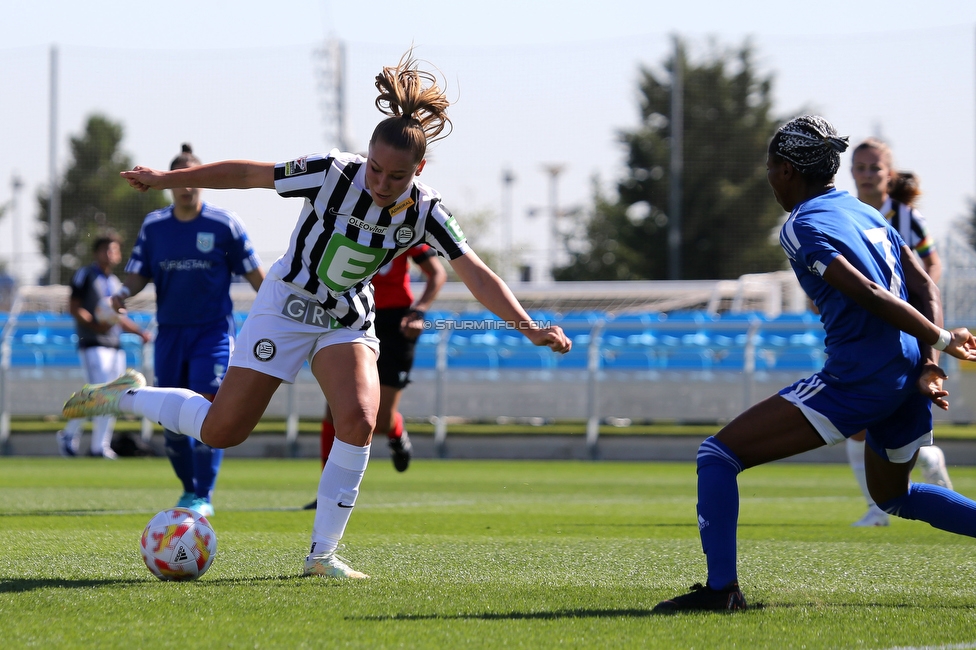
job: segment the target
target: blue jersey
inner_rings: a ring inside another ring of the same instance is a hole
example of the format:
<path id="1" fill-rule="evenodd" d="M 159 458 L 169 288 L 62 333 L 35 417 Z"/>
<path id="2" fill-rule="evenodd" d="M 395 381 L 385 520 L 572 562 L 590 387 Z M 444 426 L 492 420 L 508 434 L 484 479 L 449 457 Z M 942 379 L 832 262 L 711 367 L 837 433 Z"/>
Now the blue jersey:
<path id="1" fill-rule="evenodd" d="M 902 388 L 917 376 L 920 354 L 917 339 L 869 312 L 823 280 L 822 275 L 829 264 L 840 255 L 868 279 L 886 288 L 903 301 L 908 299 L 900 256 L 903 240 L 878 211 L 843 191 L 832 190 L 796 206 L 781 230 L 780 240 L 800 284 L 819 310 L 826 334 L 825 342 L 827 358 L 822 375 L 825 382 L 846 386 L 850 391 L 875 394 Z"/>
<path id="2" fill-rule="evenodd" d="M 125 270 L 151 279 L 156 287 L 157 320 L 160 325 L 194 325 L 212 322 L 225 317 L 232 312 L 233 307 L 229 292 L 232 275 L 244 275 L 259 268 L 261 263 L 253 248 L 240 219 L 232 212 L 204 203 L 200 214 L 192 221 L 179 221 L 174 215 L 172 206 L 152 212 L 145 219 Z"/>

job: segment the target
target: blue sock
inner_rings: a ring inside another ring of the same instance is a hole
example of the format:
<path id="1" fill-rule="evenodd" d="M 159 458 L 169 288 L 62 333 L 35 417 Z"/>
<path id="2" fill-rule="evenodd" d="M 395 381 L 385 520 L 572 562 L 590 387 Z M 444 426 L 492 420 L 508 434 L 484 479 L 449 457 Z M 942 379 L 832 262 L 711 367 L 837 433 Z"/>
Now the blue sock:
<path id="1" fill-rule="evenodd" d="M 902 518 L 923 521 L 938 529 L 976 538 L 976 502 L 948 489 L 936 485 L 912 483 L 906 494 L 878 505 L 888 513 Z"/>
<path id="2" fill-rule="evenodd" d="M 164 433 L 164 447 L 167 455 L 172 465 L 176 475 L 181 482 L 185 492 L 194 492 L 194 479 L 193 450 L 192 445 L 193 439 L 166 429 Z"/>
<path id="3" fill-rule="evenodd" d="M 195 489 L 196 495 L 209 500 L 215 485 L 224 453 L 224 449 L 215 449 L 201 442 L 193 441 L 195 445 L 193 451 L 193 457 L 194 473 L 196 481 Z"/>
<path id="4" fill-rule="evenodd" d="M 737 483 L 737 474 L 742 471 L 741 461 L 729 448 L 713 437 L 708 437 L 699 448 L 697 457 L 698 473 L 698 521 L 702 547 L 707 560 L 708 586 L 718 590 L 737 580 L 736 561 L 736 533 L 739 503 Z"/>

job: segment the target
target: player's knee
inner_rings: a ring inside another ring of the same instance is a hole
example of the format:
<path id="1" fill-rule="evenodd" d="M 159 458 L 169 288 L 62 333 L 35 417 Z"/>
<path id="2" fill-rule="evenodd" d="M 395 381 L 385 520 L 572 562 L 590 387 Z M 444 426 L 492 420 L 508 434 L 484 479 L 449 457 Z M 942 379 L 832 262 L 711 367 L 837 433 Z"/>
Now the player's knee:
<path id="1" fill-rule="evenodd" d="M 891 515 L 906 519 L 917 519 L 914 509 L 911 497 L 913 491 L 916 486 L 913 484 L 911 489 L 896 497 L 886 499 L 882 501 L 876 501 L 879 508 Z M 873 494 L 871 498 L 875 498 Z"/>
<path id="2" fill-rule="evenodd" d="M 358 446 L 365 446 L 369 440 L 375 426 L 375 418 L 359 417 L 357 418 L 345 418 L 340 422 L 336 421 L 336 438 L 344 442 Z"/>
<path id="3" fill-rule="evenodd" d="M 737 473 L 743 471 L 742 463 L 733 451 L 714 437 L 708 437 L 699 447 L 696 459 L 699 472 L 705 467 L 716 465 L 725 467 L 730 469 Z"/>
<path id="4" fill-rule="evenodd" d="M 250 433 L 250 431 L 243 431 L 239 428 L 215 423 L 214 425 L 208 426 L 210 420 L 206 420 L 201 430 L 200 438 L 203 443 L 217 449 L 223 449 L 236 446 L 245 441 Z"/>

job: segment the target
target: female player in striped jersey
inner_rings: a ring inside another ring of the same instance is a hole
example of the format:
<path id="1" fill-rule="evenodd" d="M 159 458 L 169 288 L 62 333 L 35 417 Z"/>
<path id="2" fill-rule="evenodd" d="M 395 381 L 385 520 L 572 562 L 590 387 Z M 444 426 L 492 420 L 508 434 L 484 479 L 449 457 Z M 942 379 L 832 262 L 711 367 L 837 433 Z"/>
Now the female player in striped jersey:
<path id="1" fill-rule="evenodd" d="M 306 199 L 287 252 L 272 265 L 239 336 L 230 366 L 213 403 L 186 389 L 140 387 L 139 377 L 125 376 L 107 385 L 85 387 L 66 402 L 64 413 L 95 414 L 124 412 L 145 416 L 167 427 L 219 448 L 237 446 L 249 436 L 281 382 L 292 382 L 307 359 L 333 413 L 337 437 L 320 479 L 311 550 L 305 561 L 305 574 L 360 579 L 368 576 L 347 566 L 335 553 L 354 505 L 367 464 L 379 399 L 376 359 L 378 344 L 373 328 L 374 303 L 369 278 L 385 264 L 419 243 L 426 243 L 451 260 L 452 268 L 481 303 L 535 343 L 565 354 L 572 344 L 559 327 L 540 327 L 532 321 L 506 285 L 469 248 L 462 231 L 436 191 L 417 180 L 424 167 L 426 148 L 449 126 L 447 98 L 431 74 L 419 69 L 410 51 L 393 67 L 386 67 L 374 80 L 379 93 L 375 106 L 387 116 L 373 131 L 366 157 L 334 150 L 327 155 L 309 156 L 278 164 L 247 161 L 227 161 L 165 172 L 139 167 L 121 174 L 138 191 L 182 187 L 275 189 L 281 196 Z"/>
<path id="2" fill-rule="evenodd" d="M 377 432 L 386 432 L 395 470 L 403 473 L 408 468 L 411 457 L 412 446 L 401 415 L 398 410 L 402 392 L 409 382 L 417 339 L 423 331 L 424 317 L 446 279 L 446 273 L 437 259 L 436 253 L 425 244 L 414 247 L 383 266 L 371 279 L 375 300 L 375 330 L 381 348 L 377 364 L 380 387 L 380 398 L 376 427 Z M 331 410 L 327 408 L 321 431 L 321 452 L 323 467 L 328 458 L 335 434 Z M 420 267 L 425 279 L 425 290 L 416 300 L 411 290 L 408 269 L 408 260 L 412 260 Z"/>
<path id="3" fill-rule="evenodd" d="M 714 436 L 705 440 L 698 451 L 698 526 L 707 564 L 707 583 L 694 585 L 690 593 L 657 604 L 656 613 L 696 610 L 733 610 L 746 608 L 736 571 L 736 533 L 738 513 L 737 474 L 746 469 L 840 441 L 861 430 L 867 429 L 866 471 L 869 490 L 883 510 L 900 517 L 924 521 L 943 530 L 976 537 L 976 502 L 940 486 L 910 483 L 910 475 L 918 449 L 932 440 L 931 404 L 948 409 L 943 382 L 945 374 L 938 365 L 940 350 L 964 360 L 976 361 L 976 339 L 967 329 L 943 330 L 939 291 L 903 240 L 878 212 L 832 184 L 847 143 L 821 116 L 800 116 L 780 128 L 769 144 L 766 175 L 779 204 L 790 213 L 779 238 L 799 282 L 819 310 L 826 331 L 827 359 L 823 370 L 788 387 L 744 412 Z"/>
<path id="4" fill-rule="evenodd" d="M 851 171 L 855 182 L 858 199 L 880 211 L 899 233 L 906 244 L 919 255 L 924 269 L 934 282 L 939 283 L 942 269 L 941 261 L 924 219 L 913 205 L 920 192 L 915 174 L 895 171 L 892 153 L 887 144 L 877 138 L 868 138 L 853 149 Z M 846 447 L 849 463 L 868 505 L 868 511 L 852 526 L 861 527 L 889 525 L 889 515 L 878 507 L 867 488 L 864 460 L 865 431 L 846 439 Z M 952 489 L 942 449 L 930 444 L 919 449 L 918 462 L 924 481 Z"/>

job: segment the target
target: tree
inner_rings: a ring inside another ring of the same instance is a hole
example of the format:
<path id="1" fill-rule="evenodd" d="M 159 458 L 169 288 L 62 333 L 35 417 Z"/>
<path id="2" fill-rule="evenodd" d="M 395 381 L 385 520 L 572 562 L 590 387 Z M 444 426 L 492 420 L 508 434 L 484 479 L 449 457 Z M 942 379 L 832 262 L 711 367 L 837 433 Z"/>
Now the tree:
<path id="1" fill-rule="evenodd" d="M 168 204 L 161 192 L 151 191 L 143 194 L 132 190 L 126 181 L 119 176 L 119 172 L 132 167 L 131 159 L 119 149 L 124 135 L 122 125 L 100 115 L 93 115 L 88 118 L 83 135 L 70 139 L 72 161 L 61 183 L 61 270 L 58 283 L 67 284 L 75 270 L 92 262 L 92 244 L 101 230 L 113 229 L 122 236 L 124 247 L 133 245 L 145 215 L 151 211 Z M 49 258 L 50 250 L 48 234 L 50 196 L 42 192 L 38 197 L 39 242 L 45 257 Z"/>
<path id="2" fill-rule="evenodd" d="M 677 48 L 684 73 L 684 165 L 682 189 L 681 246 L 681 279 L 721 279 L 782 268 L 783 258 L 773 235 L 782 214 L 765 180 L 765 157 L 767 145 L 778 123 L 771 115 L 772 76 L 760 77 L 755 70 L 752 46 L 746 41 L 738 50 L 725 50 L 713 45 L 708 59 L 699 64 L 689 63 L 682 47 Z M 668 279 L 668 216 L 670 177 L 671 74 L 676 60 L 673 54 L 664 65 L 666 73 L 660 76 L 648 68 L 640 69 L 641 123 L 637 130 L 621 132 L 620 140 L 626 146 L 628 174 L 617 183 L 617 197 L 607 197 L 597 188 L 594 193 L 594 210 L 583 228 L 585 235 L 568 242 L 571 264 L 555 272 L 558 280 L 607 280 Z"/>

